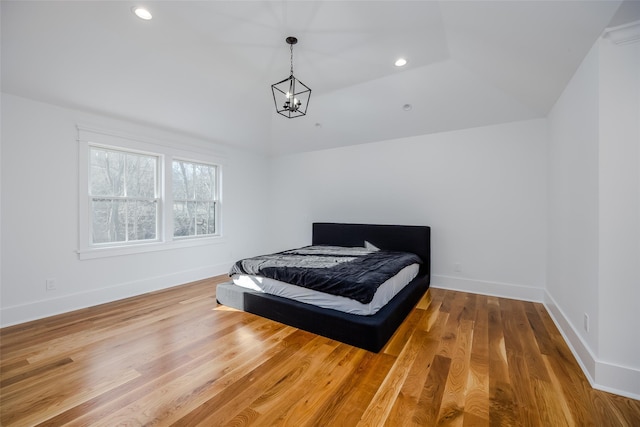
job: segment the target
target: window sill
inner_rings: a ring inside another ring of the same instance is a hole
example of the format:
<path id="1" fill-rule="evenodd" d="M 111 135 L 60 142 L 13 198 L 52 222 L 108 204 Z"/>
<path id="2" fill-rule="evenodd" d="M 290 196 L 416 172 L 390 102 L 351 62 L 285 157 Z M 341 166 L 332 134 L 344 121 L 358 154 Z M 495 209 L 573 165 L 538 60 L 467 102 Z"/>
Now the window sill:
<path id="1" fill-rule="evenodd" d="M 133 245 L 119 246 L 113 246 L 98 248 L 88 248 L 77 251 L 80 260 L 85 260 L 126 255 L 178 249 L 202 246 L 226 243 L 226 239 L 222 236 L 212 236 L 208 237 L 184 238 L 169 241 L 137 244 Z"/>

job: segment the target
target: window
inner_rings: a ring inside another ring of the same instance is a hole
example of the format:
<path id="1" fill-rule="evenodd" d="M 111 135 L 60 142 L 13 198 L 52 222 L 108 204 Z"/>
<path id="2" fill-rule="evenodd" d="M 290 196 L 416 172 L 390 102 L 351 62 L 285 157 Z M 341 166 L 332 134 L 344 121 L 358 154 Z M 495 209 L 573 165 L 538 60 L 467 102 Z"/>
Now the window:
<path id="1" fill-rule="evenodd" d="M 150 142 L 128 135 L 78 126 L 79 160 L 79 225 L 78 252 L 80 260 L 211 244 L 224 242 L 221 231 L 221 179 L 222 173 L 221 156 L 213 153 L 209 145 L 182 141 L 178 144 L 165 141 Z"/>
<path id="2" fill-rule="evenodd" d="M 173 217 L 173 237 L 202 236 L 217 234 L 216 219 L 217 189 L 217 166 L 180 160 L 174 160 L 172 166 Z"/>
<path id="3" fill-rule="evenodd" d="M 95 245 L 133 242 L 140 241 L 154 241 L 158 239 L 159 200 L 158 183 L 158 156 L 134 153 L 99 147 L 90 147 L 89 189 L 90 203 L 91 244 Z"/>

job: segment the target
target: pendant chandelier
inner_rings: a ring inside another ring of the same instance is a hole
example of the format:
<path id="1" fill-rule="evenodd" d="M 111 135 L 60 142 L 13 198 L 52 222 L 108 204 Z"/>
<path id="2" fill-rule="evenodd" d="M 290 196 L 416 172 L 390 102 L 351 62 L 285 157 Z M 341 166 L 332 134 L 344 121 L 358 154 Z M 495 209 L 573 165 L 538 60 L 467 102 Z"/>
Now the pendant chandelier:
<path id="1" fill-rule="evenodd" d="M 311 93 L 311 89 L 299 80 L 294 77 L 293 70 L 293 45 L 298 42 L 297 38 L 291 36 L 286 38 L 286 43 L 290 44 L 290 76 L 279 82 L 271 85 L 274 101 L 277 113 L 289 118 L 293 118 L 306 115 L 309 101 Z"/>

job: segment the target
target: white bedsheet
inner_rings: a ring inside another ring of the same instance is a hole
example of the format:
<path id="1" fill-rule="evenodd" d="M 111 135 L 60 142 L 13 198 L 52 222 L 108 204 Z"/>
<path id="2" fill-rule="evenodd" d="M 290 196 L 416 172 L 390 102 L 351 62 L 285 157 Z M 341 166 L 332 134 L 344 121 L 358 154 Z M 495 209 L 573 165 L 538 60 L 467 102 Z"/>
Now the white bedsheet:
<path id="1" fill-rule="evenodd" d="M 325 308 L 328 308 L 348 313 L 362 315 L 373 315 L 385 305 L 412 280 L 417 276 L 419 269 L 419 264 L 413 264 L 404 268 L 395 276 L 380 285 L 370 303 L 364 304 L 350 298 L 328 294 L 310 289 L 259 276 L 239 274 L 232 277 L 234 284 L 246 288 L 291 299 Z"/>

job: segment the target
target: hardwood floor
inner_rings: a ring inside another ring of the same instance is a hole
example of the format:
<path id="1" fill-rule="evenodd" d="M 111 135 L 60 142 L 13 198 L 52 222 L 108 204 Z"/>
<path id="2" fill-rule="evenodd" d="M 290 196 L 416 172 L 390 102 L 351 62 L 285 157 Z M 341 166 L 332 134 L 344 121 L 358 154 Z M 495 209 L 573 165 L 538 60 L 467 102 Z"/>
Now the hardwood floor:
<path id="1" fill-rule="evenodd" d="M 379 355 L 215 304 L 215 284 L 226 279 L 220 277 L 0 330 L 1 375 L 0 424 L 4 426 L 64 425 L 79 426 L 149 425 L 308 426 L 640 426 L 640 402 L 592 389 L 543 306 L 532 303 L 458 292 L 430 289 Z"/>

